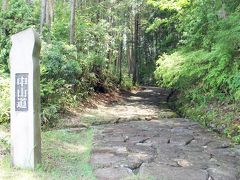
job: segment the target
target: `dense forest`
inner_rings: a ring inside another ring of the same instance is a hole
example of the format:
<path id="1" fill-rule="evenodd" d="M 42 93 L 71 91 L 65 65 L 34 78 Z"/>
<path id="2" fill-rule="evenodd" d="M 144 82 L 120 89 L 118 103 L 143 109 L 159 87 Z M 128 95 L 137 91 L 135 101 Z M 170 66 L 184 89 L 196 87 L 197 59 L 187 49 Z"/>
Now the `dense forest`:
<path id="1" fill-rule="evenodd" d="M 133 86 L 140 85 L 156 85 L 171 89 L 173 95 L 178 97 L 175 106 L 181 115 L 190 117 L 213 129 L 221 132 L 233 138 L 236 142 L 240 142 L 240 28 L 240 0 L 68 0 L 1 0 L 0 25 L 0 123 L 9 123 L 9 52 L 11 47 L 10 36 L 29 27 L 35 28 L 41 36 L 42 43 L 41 58 L 41 93 L 42 115 L 43 124 L 53 125 L 59 113 L 64 113 L 68 107 L 76 107 L 79 101 L 83 101 L 94 92 L 108 92 L 117 88 L 124 89 L 129 89 Z"/>

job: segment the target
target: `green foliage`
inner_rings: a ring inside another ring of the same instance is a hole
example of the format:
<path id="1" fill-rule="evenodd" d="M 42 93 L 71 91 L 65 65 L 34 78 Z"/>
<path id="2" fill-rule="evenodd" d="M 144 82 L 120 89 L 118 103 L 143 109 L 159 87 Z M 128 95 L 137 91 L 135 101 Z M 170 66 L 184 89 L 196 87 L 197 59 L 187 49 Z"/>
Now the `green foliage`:
<path id="1" fill-rule="evenodd" d="M 43 124 L 51 125 L 55 125 L 57 119 L 59 119 L 59 113 L 63 113 L 68 109 L 77 105 L 79 101 L 83 100 L 94 91 L 106 92 L 112 90 L 117 87 L 118 79 L 113 66 L 108 57 L 111 51 L 111 59 L 117 59 L 119 38 L 122 27 L 120 22 L 113 28 L 109 22 L 107 22 L 105 17 L 97 18 L 94 13 L 100 13 L 104 14 L 108 3 L 98 4 L 86 3 L 85 8 L 79 8 L 76 12 L 76 45 L 69 45 L 69 32 L 70 6 L 69 2 L 61 1 L 54 1 L 54 20 L 50 26 L 46 25 L 44 27 L 42 36 L 41 67 L 41 114 Z M 9 73 L 9 53 L 11 44 L 10 41 L 10 36 L 29 27 L 35 27 L 36 31 L 39 27 L 41 1 L 35 1 L 31 6 L 23 0 L 9 1 L 7 12 L 0 12 L 0 23 L 2 24 L 0 32 L 0 71 Z M 9 122 L 9 101 L 8 90 L 9 78 L 1 77 L 1 82 L 0 86 L 2 90 L 1 96 L 0 123 L 5 122 Z M 119 8 L 123 7 L 115 7 L 120 14 Z M 115 19 L 116 14 L 111 12 Z M 117 17 L 115 21 L 120 21 Z"/>
<path id="2" fill-rule="evenodd" d="M 9 97 L 10 93 L 10 85 L 9 78 L 0 71 L 0 90 L 1 88 L 0 95 L 0 124 L 3 123 L 8 123 L 10 118 L 10 101 Z"/>
<path id="3" fill-rule="evenodd" d="M 31 6 L 27 5 L 25 1 L 23 0 L 18 0 L 14 1 L 9 1 L 9 8 L 6 12 L 0 11 L 0 19 L 1 29 L 0 31 L 2 31 L 0 34 L 0 65 L 3 66 L 4 70 L 8 72 L 9 71 L 8 66 L 8 59 L 10 47 L 10 41 L 9 36 L 16 33 L 29 27 L 34 26 L 35 20 L 32 15 L 33 10 Z"/>
<path id="4" fill-rule="evenodd" d="M 239 2 L 233 0 L 222 5 L 221 1 L 215 1 L 205 0 L 203 1 L 195 0 L 182 9 L 174 16 L 178 18 L 177 29 L 181 36 L 178 49 L 170 53 L 161 55 L 157 62 L 157 68 L 155 72 L 155 76 L 159 85 L 171 88 L 177 89 L 180 93 L 179 99 L 177 104 L 181 112 L 185 115 L 198 120 L 203 124 L 209 126 L 218 131 L 224 133 L 228 136 L 239 142 L 239 133 L 237 121 L 239 117 L 239 113 L 240 79 L 240 30 L 239 21 L 240 17 L 237 9 Z M 225 12 L 223 17 L 220 13 Z M 229 108 L 229 106 L 234 106 L 234 108 Z"/>
<path id="5" fill-rule="evenodd" d="M 56 42 L 54 41 L 50 44 L 44 43 L 42 50 L 41 73 L 41 92 L 42 114 L 42 118 L 43 122 L 49 125 L 54 126 L 58 118 L 58 114 L 64 112 L 67 108 L 76 106 L 78 101 L 82 100 L 91 94 L 94 90 L 98 91 L 103 92 L 109 91 L 115 88 L 115 84 L 116 82 L 114 76 L 110 74 L 108 70 L 102 68 L 102 64 L 100 61 L 100 64 L 95 61 L 99 56 L 92 56 L 91 52 L 88 52 L 88 56 L 82 53 L 78 53 L 76 46 L 68 44 L 64 42 Z"/>
<path id="6" fill-rule="evenodd" d="M 76 47 L 66 44 L 62 42 L 55 42 L 51 44 L 44 44 L 42 50 L 41 73 L 41 91 L 42 113 L 42 118 L 45 123 L 49 123 L 49 120 L 53 119 L 50 124 L 55 122 L 53 120 L 58 118 L 57 113 L 64 110 L 66 107 L 71 106 L 75 102 L 81 98 L 79 85 L 80 87 L 80 82 L 83 72 L 83 67 L 81 66 L 82 62 L 78 59 Z"/>
<path id="7" fill-rule="evenodd" d="M 69 3 L 65 2 L 57 3 L 56 2 L 55 13 L 55 19 L 53 23 L 52 24 L 51 30 L 49 33 L 49 29 L 46 27 L 44 31 L 45 36 L 44 36 L 48 41 L 49 37 L 49 36 L 55 41 L 61 41 L 66 43 L 68 42 L 69 30 L 69 24 L 70 10 Z M 63 7 L 64 5 L 64 9 Z"/>
<path id="8" fill-rule="evenodd" d="M 237 23 L 240 17 L 237 15 L 232 15 L 227 20 L 223 20 L 218 23 L 221 30 L 215 33 L 214 38 L 216 41 L 212 46 L 211 51 L 207 51 L 203 49 L 200 50 L 190 51 L 186 48 L 184 50 L 180 50 L 172 54 L 167 55 L 163 54 L 157 62 L 158 67 L 156 71 L 155 70 L 155 75 L 159 83 L 167 87 L 174 87 L 179 89 L 183 89 L 186 87 L 190 87 L 195 84 L 197 88 L 201 87 L 201 89 L 207 93 L 205 95 L 215 96 L 217 93 L 220 97 L 221 94 L 225 94 L 225 96 L 229 96 L 234 99 L 238 98 L 239 84 L 239 72 L 240 68 L 239 53 L 239 46 L 240 38 L 239 33 L 240 29 Z"/>
<path id="9" fill-rule="evenodd" d="M 147 0 L 147 3 L 154 6 L 155 7 L 159 8 L 161 10 L 172 10 L 179 11 L 184 7 L 189 5 L 190 4 L 189 0 L 160 0 L 162 1 L 156 0 Z"/>
<path id="10" fill-rule="evenodd" d="M 131 90 L 132 86 L 133 86 L 132 77 L 130 76 L 125 76 L 127 75 L 123 76 L 122 83 L 121 87 L 125 90 Z"/>
<path id="11" fill-rule="evenodd" d="M 9 38 L 11 35 L 16 33 L 29 27 L 30 27 L 34 26 L 35 20 L 35 19 L 32 15 L 33 8 L 31 6 L 27 5 L 25 1 L 23 0 L 17 0 L 15 1 L 9 1 L 9 8 L 6 12 L 0 11 L 0 24 L 2 25 L 0 31 L 0 90 L 1 88 L 0 97 L 0 124 L 3 123 L 9 123 L 10 117 L 10 100 L 9 96 L 10 92 L 10 83 L 9 74 L 5 74 L 9 72 L 9 53 L 11 44 L 10 42 L 10 38 Z"/>
<path id="12" fill-rule="evenodd" d="M 81 77 L 82 71 L 81 62 L 78 61 L 76 47 L 63 43 L 55 42 L 57 43 L 47 44 L 42 48 L 42 52 L 43 52 L 41 64 L 42 72 L 42 79 L 49 78 L 47 79 L 58 80 L 59 82 L 58 86 L 55 88 L 58 88 L 65 84 L 79 83 L 78 82 L 78 78 Z"/>
<path id="13" fill-rule="evenodd" d="M 169 55 L 165 54 L 162 55 L 157 62 L 157 68 L 155 72 L 155 78 L 157 79 L 157 83 L 162 86 L 167 87 L 174 87 L 178 85 L 179 86 L 181 85 L 180 78 L 180 77 L 182 74 L 182 68 L 184 61 L 184 59 L 179 51 Z"/>

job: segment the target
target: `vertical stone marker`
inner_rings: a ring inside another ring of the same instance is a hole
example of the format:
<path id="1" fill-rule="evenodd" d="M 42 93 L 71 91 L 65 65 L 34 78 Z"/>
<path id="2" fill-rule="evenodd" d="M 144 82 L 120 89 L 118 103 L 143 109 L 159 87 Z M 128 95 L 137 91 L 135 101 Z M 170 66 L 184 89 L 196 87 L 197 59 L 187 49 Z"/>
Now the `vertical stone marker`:
<path id="1" fill-rule="evenodd" d="M 35 168 L 37 164 L 41 163 L 41 133 L 40 110 L 40 71 L 39 58 L 40 50 L 41 46 L 39 37 L 37 33 L 31 28 L 23 31 L 16 34 L 11 37 L 12 42 L 12 46 L 10 54 L 11 76 L 11 150 L 12 160 L 13 166 L 21 168 L 31 169 Z"/>

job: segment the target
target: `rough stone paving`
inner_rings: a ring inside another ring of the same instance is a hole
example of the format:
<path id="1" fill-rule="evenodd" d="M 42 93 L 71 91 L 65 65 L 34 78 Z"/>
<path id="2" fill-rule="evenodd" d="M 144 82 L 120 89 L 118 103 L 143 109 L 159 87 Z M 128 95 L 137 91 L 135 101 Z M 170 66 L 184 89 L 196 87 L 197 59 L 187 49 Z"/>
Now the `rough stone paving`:
<path id="1" fill-rule="evenodd" d="M 94 148 L 92 152 L 91 162 L 93 166 L 97 179 L 103 180 L 134 179 L 180 180 L 240 180 L 240 146 L 235 146 L 227 139 L 221 138 L 215 133 L 201 127 L 196 123 L 186 119 L 180 118 L 162 118 L 159 115 L 159 118 L 147 119 L 147 121 L 132 121 L 99 126 L 95 128 Z M 126 110 L 131 106 L 153 109 L 160 111 L 167 108 L 164 102 L 167 96 L 165 91 L 155 88 L 147 88 L 140 92 L 126 96 L 125 103 Z"/>

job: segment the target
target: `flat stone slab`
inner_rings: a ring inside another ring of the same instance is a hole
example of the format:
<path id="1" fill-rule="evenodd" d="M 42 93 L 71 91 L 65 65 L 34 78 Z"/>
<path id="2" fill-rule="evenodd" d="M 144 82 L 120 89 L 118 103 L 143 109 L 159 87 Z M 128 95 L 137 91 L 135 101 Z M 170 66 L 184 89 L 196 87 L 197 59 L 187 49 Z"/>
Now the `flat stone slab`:
<path id="1" fill-rule="evenodd" d="M 95 165 L 96 168 L 102 168 L 111 167 L 113 165 L 122 164 L 120 163 L 125 161 L 125 158 L 120 156 L 117 156 L 113 154 L 109 153 L 96 153 L 94 154 L 93 154 L 91 159 L 91 163 Z"/>
<path id="2" fill-rule="evenodd" d="M 179 167 L 173 167 L 164 165 L 160 165 L 155 163 L 148 164 L 144 163 L 141 167 L 139 171 L 140 175 L 150 175 L 154 177 L 158 180 L 164 180 L 162 179 L 171 180 L 207 180 L 208 176 L 208 174 L 206 171 L 199 169 L 194 169 Z"/>
<path id="3" fill-rule="evenodd" d="M 194 137 L 191 135 L 185 134 L 187 135 L 175 135 L 172 137 L 170 139 L 169 143 L 178 145 L 182 146 L 190 144 L 193 139 L 194 141 Z"/>
<path id="4" fill-rule="evenodd" d="M 118 168 L 110 167 L 111 168 L 107 168 L 97 169 L 95 172 L 96 176 L 98 180 L 118 180 L 126 178 L 130 176 L 134 175 L 132 171 L 130 169 L 122 167 Z"/>
<path id="5" fill-rule="evenodd" d="M 228 171 L 228 169 L 214 168 L 211 168 L 207 169 L 207 170 L 210 176 L 211 177 L 215 180 L 240 180 L 237 177 L 239 176 L 236 171 Z"/>

